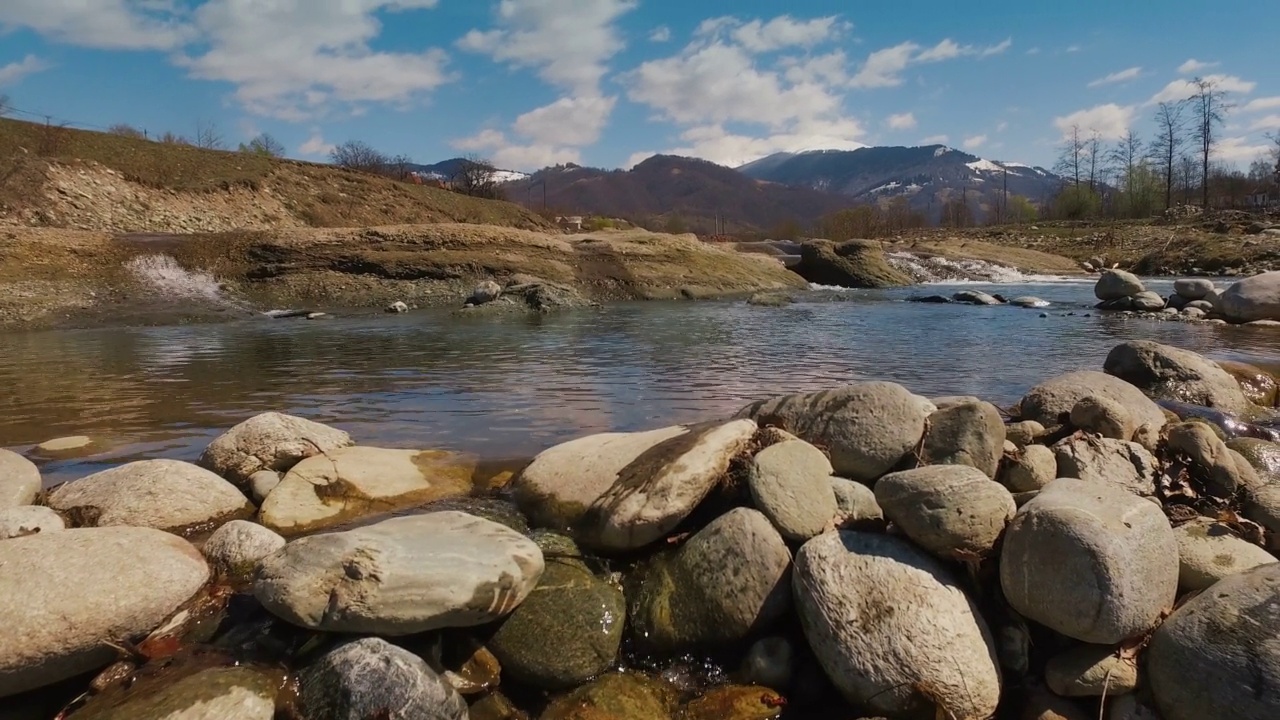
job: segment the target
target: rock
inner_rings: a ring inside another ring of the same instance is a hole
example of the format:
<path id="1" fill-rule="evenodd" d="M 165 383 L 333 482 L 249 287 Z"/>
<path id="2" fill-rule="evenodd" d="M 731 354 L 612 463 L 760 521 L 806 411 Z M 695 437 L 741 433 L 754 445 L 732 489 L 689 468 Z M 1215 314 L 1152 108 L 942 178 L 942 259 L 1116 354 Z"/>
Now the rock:
<path id="1" fill-rule="evenodd" d="M 1134 385 L 1153 397 L 1180 401 L 1213 408 L 1234 414 L 1246 414 L 1255 408 L 1245 396 L 1238 382 L 1217 364 L 1195 353 L 1149 341 L 1129 341 L 1116 346 L 1109 354 L 1104 365 L 1105 371 Z"/>
<path id="2" fill-rule="evenodd" d="M 1109 702 L 1107 720 L 1162 720 L 1159 713 L 1135 693 L 1117 696 Z"/>
<path id="3" fill-rule="evenodd" d="M 970 554 L 987 555 L 993 548 L 996 541 L 1016 511 L 1014 500 L 1007 489 L 971 467 L 957 466 L 928 466 L 887 475 L 879 480 L 874 489 L 876 499 L 886 516 L 903 530 L 910 539 L 924 549 L 944 559 L 957 559 Z"/>
<path id="4" fill-rule="evenodd" d="M 883 513 L 876 500 L 873 490 L 864 484 L 832 476 L 829 480 L 835 495 L 837 507 L 835 518 L 836 527 L 844 527 L 867 521 L 883 520 Z"/>
<path id="5" fill-rule="evenodd" d="M 1134 309 L 1134 302 L 1132 297 L 1127 296 L 1111 300 L 1109 300 L 1098 303 L 1095 307 L 1100 310 L 1117 311 L 1130 311 Z"/>
<path id="6" fill-rule="evenodd" d="M 569 559 L 550 552 L 547 545 L 541 545 L 547 558 L 545 571 L 538 584 L 525 600 L 504 622 L 487 645 L 501 663 L 503 675 L 543 690 L 560 690 L 578 686 L 611 667 L 617 658 L 622 638 L 626 606 L 622 591 L 595 577 L 581 561 L 572 558 L 576 550 L 569 539 L 561 537 L 560 541 L 568 546 Z"/>
<path id="7" fill-rule="evenodd" d="M 1134 661 L 1120 658 L 1116 647 L 1100 645 L 1083 645 L 1058 654 L 1048 660 L 1045 670 L 1045 682 L 1056 695 L 1067 697 L 1094 697 L 1120 695 L 1132 692 L 1138 686 L 1138 668 Z"/>
<path id="8" fill-rule="evenodd" d="M 466 304 L 473 305 L 482 305 L 498 299 L 501 295 L 503 291 L 502 287 L 497 283 L 491 280 L 487 280 L 476 285 L 466 300 Z"/>
<path id="9" fill-rule="evenodd" d="M 1032 444 L 1037 438 L 1041 437 L 1046 433 L 1046 429 L 1041 423 L 1031 420 L 1008 423 L 1005 428 L 1005 439 L 1014 443 L 1016 447 L 1022 448 Z"/>
<path id="10" fill-rule="evenodd" d="M 1175 599 L 1178 580 L 1178 554 L 1176 538 L 1159 506 L 1111 484 L 1060 477 L 1040 491 L 1039 495 L 1021 508 L 1006 531 L 1000 561 L 1001 584 L 1010 606 L 1022 615 L 1064 635 L 1087 643 L 1112 644 L 1149 630 Z"/>
<path id="11" fill-rule="evenodd" d="M 928 405 L 923 406 L 928 410 L 928 414 L 933 414 L 939 410 L 948 409 L 956 406 L 983 402 L 975 396 L 941 396 L 927 399 Z"/>
<path id="12" fill-rule="evenodd" d="M 1078 429 L 1093 433 L 1105 438 L 1128 441 L 1133 438 L 1137 430 L 1137 426 L 1133 418 L 1125 407 L 1114 401 L 1102 396 L 1085 396 L 1071 409 L 1070 420 L 1071 424 Z"/>
<path id="13" fill-rule="evenodd" d="M 176 679 L 163 673 L 133 681 L 126 692 L 117 693 L 110 691 L 93 697 L 85 706 L 74 713 L 75 720 L 222 720 L 228 718 L 239 720 L 272 720 L 275 716 L 279 679 L 248 666 L 208 668 L 184 675 Z"/>
<path id="14" fill-rule="evenodd" d="M 390 519 L 348 531 L 314 535 L 292 541 L 282 550 L 264 559 L 254 584 L 254 595 L 272 613 L 296 625 L 315 630 L 399 636 L 441 628 L 479 625 L 499 619 L 517 607 L 537 584 L 544 569 L 543 554 L 531 540 L 504 526 L 459 512 L 447 511 Z"/>
<path id="15" fill-rule="evenodd" d="M 1215 312 L 1215 307 L 1213 302 L 1209 300 L 1196 300 L 1188 302 L 1185 307 L 1200 310 L 1205 314 L 1209 314 Z"/>
<path id="16" fill-rule="evenodd" d="M 48 505 L 68 517 L 73 526 L 84 527 L 123 526 L 150 527 L 180 534 L 214 527 L 227 521 L 251 516 L 255 509 L 236 488 L 216 474 L 195 465 L 177 460 L 157 459 L 131 462 L 57 487 L 49 494 Z"/>
<path id="17" fill-rule="evenodd" d="M 468 497 L 449 498 L 424 505 L 420 508 L 415 509 L 415 513 L 424 513 L 446 511 L 458 511 L 503 525 L 523 535 L 529 534 L 530 530 L 528 522 L 515 503 L 498 497 Z"/>
<path id="18" fill-rule="evenodd" d="M 0 698 L 58 682 L 107 665 L 116 658 L 116 652 L 105 643 L 149 633 L 202 587 L 210 575 L 205 561 L 188 542 L 174 535 L 150 528 L 113 527 L 66 530 L 0 542 L 0 617 L 5 618 L 4 636 L 0 639 Z"/>
<path id="19" fill-rule="evenodd" d="M 269 529 L 257 524 L 242 520 L 233 520 L 218 528 L 203 545 L 202 552 L 215 573 L 238 582 L 245 582 L 251 580 L 262 560 L 283 548 L 286 543 L 283 537 Z"/>
<path id="20" fill-rule="evenodd" d="M 1157 430 L 1165 425 L 1165 416 L 1160 407 L 1142 393 L 1139 389 L 1117 377 L 1096 371 L 1078 371 L 1059 376 L 1034 387 L 1020 402 L 1020 419 L 1037 421 L 1046 427 L 1053 427 L 1061 425 L 1068 421 L 1072 409 L 1083 397 L 1096 396 L 1110 400 L 1127 409 L 1139 427 L 1148 425 Z"/>
<path id="21" fill-rule="evenodd" d="M 1181 314 L 1186 317 L 1197 320 L 1203 318 L 1206 314 L 1204 310 L 1194 307 L 1182 308 Z"/>
<path id="22" fill-rule="evenodd" d="M 1155 483 L 1159 467 L 1157 462 L 1150 452 L 1137 443 L 1104 438 L 1081 437 L 1066 439 L 1054 447 L 1058 478 L 1074 478 L 1121 487 L 1136 495 L 1148 497 L 1155 495 Z"/>
<path id="23" fill-rule="evenodd" d="M 1280 271 L 1270 271 L 1240 280 L 1221 292 L 1215 305 L 1215 310 L 1228 321 L 1234 323 L 1243 323 L 1261 320 L 1280 320 Z"/>
<path id="24" fill-rule="evenodd" d="M 253 417 L 238 424 L 214 440 L 200 456 L 198 463 L 238 485 L 246 485 L 253 474 L 261 469 L 285 472 L 304 459 L 351 445 L 352 441 L 347 433 L 309 420 L 279 413 L 267 412 Z"/>
<path id="25" fill-rule="evenodd" d="M 0 541 L 40 533 L 48 533 L 62 530 L 66 527 L 63 519 L 54 511 L 48 507 L 29 505 L 22 505 L 6 508 L 0 508 Z"/>
<path id="26" fill-rule="evenodd" d="M 1280 717 L 1280 694 L 1274 689 L 1280 686 L 1280 645 L 1274 639 L 1280 631 L 1280 564 L 1271 563 L 1227 577 L 1182 605 L 1157 629 L 1144 656 L 1146 675 L 1158 708 L 1165 720 L 1196 720 L 1221 716 L 1227 707 L 1231 718 L 1262 720 Z"/>
<path id="27" fill-rule="evenodd" d="M 793 303 L 794 301 L 790 296 L 783 293 L 771 292 L 760 292 L 752 295 L 747 299 L 747 304 L 755 306 L 766 307 L 784 307 Z"/>
<path id="28" fill-rule="evenodd" d="M 638 592 L 631 597 L 631 624 L 635 635 L 659 650 L 689 649 L 735 642 L 765 628 L 786 613 L 790 605 L 788 581 L 792 555 L 782 538 L 761 512 L 741 507 L 725 513 L 691 537 L 670 557 L 658 557 L 643 573 Z"/>
<path id="29" fill-rule="evenodd" d="M 995 713 L 1002 685 L 991 635 L 979 612 L 943 564 L 899 538 L 877 534 L 843 531 L 819 536 L 806 543 L 797 554 L 793 578 L 793 589 L 804 634 L 826 675 L 852 704 L 897 717 L 933 712 L 936 702 L 938 717 L 985 718 Z M 927 696 L 915 688 L 928 688 Z"/>
<path id="30" fill-rule="evenodd" d="M 1255 366 L 1240 362 L 1230 361 L 1216 361 L 1219 366 L 1236 380 L 1245 396 L 1253 404 L 1265 407 L 1275 407 L 1279 399 L 1277 391 L 1280 386 L 1273 375 Z"/>
<path id="31" fill-rule="evenodd" d="M 700 695 L 686 703 L 677 714 L 678 720 L 773 720 L 780 717 L 787 700 L 770 689 L 754 686 L 719 685 L 706 690 Z"/>
<path id="32" fill-rule="evenodd" d="M 1201 300 L 1217 290 L 1212 280 L 1197 278 L 1188 278 L 1186 279 L 1179 279 L 1174 282 L 1174 290 L 1177 295 L 1188 300 Z"/>
<path id="33" fill-rule="evenodd" d="M 1175 528 L 1179 549 L 1180 565 L 1179 584 L 1182 591 L 1187 592 L 1205 589 L 1224 578 L 1260 565 L 1276 562 L 1276 558 L 1261 548 L 1237 536 L 1230 526 L 1206 517 L 1199 517 Z"/>
<path id="34" fill-rule="evenodd" d="M 674 689 L 650 677 L 637 672 L 613 672 L 552 701 L 538 720 L 671 720 L 676 703 L 676 693 Z"/>
<path id="35" fill-rule="evenodd" d="M 1273 483 L 1245 490 L 1244 496 L 1244 514 L 1247 519 L 1257 523 L 1272 533 L 1268 549 L 1274 552 L 1280 551 L 1280 543 L 1276 536 L 1280 531 L 1280 484 Z"/>
<path id="36" fill-rule="evenodd" d="M 380 638 L 366 638 L 348 642 L 325 654 L 299 674 L 299 700 L 309 720 L 367 720 L 380 717 L 431 720 L 464 720 L 468 718 L 467 705 L 460 695 L 419 657 Z"/>
<path id="37" fill-rule="evenodd" d="M 926 409 L 915 396 L 900 385 L 883 382 L 865 382 L 819 393 L 790 395 L 754 403 L 739 411 L 738 416 L 753 418 L 762 426 L 776 426 L 828 451 L 835 473 L 849 479 L 870 483 L 893 468 L 918 446 L 925 430 Z"/>
<path id="38" fill-rule="evenodd" d="M 990 479 L 995 477 L 1003 451 L 1003 444 L 1005 440 L 1005 425 L 996 406 L 983 402 L 976 402 L 947 407 L 929 415 L 927 427 L 920 455 L 920 465 L 964 465 L 978 469 Z"/>
<path id="39" fill-rule="evenodd" d="M 537 526 L 565 530 L 580 543 L 604 551 L 623 551 L 643 547 L 662 538 L 692 512 L 725 474 L 733 457 L 744 451 L 759 428 L 750 419 L 690 426 L 676 426 L 638 433 L 607 433 L 587 436 L 551 448 L 537 455 L 512 483 L 517 499 Z"/>
<path id="40" fill-rule="evenodd" d="M 1132 301 L 1133 309 L 1141 311 L 1152 312 L 1159 311 L 1165 309 L 1165 299 L 1157 293 L 1149 291 L 1133 294 Z"/>
<path id="41" fill-rule="evenodd" d="M 1175 293 L 1166 299 L 1166 309 L 1171 308 L 1179 311 L 1184 310 L 1191 301 Z"/>
<path id="42" fill-rule="evenodd" d="M 385 312 L 393 314 L 399 314 L 408 312 L 409 309 L 406 303 L 402 301 L 396 301 L 385 307 Z"/>
<path id="43" fill-rule="evenodd" d="M 1028 445 L 1018 454 L 1007 459 L 998 478 L 1002 484 L 1013 492 L 1021 493 L 1039 491 L 1058 477 L 1058 460 L 1053 450 L 1043 445 Z"/>
<path id="44" fill-rule="evenodd" d="M 820 533 L 837 513 L 837 502 L 830 480 L 833 468 L 823 452 L 802 440 L 791 440 L 776 444 L 761 450 L 752 461 L 749 477 L 749 488 L 753 503 L 774 525 L 785 539 L 803 541 Z"/>
<path id="45" fill-rule="evenodd" d="M 1052 304 L 1040 298 L 1032 296 L 1021 296 L 1011 300 L 1010 304 L 1018 307 L 1027 308 L 1043 308 L 1048 307 Z"/>
<path id="46" fill-rule="evenodd" d="M 786 689 L 790 686 L 794 672 L 795 652 L 790 641 L 782 636 L 761 638 L 753 643 L 742 663 L 739 673 L 744 682 L 782 690 Z"/>
<path id="47" fill-rule="evenodd" d="M 93 440 L 87 436 L 70 436 L 48 440 L 37 445 L 34 451 L 42 455 L 54 457 L 63 457 L 81 454 L 93 445 Z"/>
<path id="48" fill-rule="evenodd" d="M 954 302 L 977 305 L 997 305 L 1002 304 L 1001 301 L 986 293 L 974 290 L 964 290 L 953 294 L 952 299 Z"/>
<path id="49" fill-rule="evenodd" d="M 1105 269 L 1101 274 L 1095 286 L 1095 295 L 1099 300 L 1106 301 L 1135 296 L 1145 291 L 1145 287 L 1138 277 L 1128 272 L 1115 269 Z"/>
<path id="50" fill-rule="evenodd" d="M 1108 264 L 1104 258 L 1096 256 L 1087 261 L 1092 265 L 1094 269 L 1100 271 L 1105 270 L 1108 266 Z"/>
<path id="51" fill-rule="evenodd" d="M 856 288 L 879 288 L 911 285 L 914 281 L 910 277 L 893 267 L 888 261 L 879 242 L 864 240 L 851 240 L 840 243 L 821 241 L 806 242 L 801 245 L 801 261 L 792 269 L 808 282 L 823 285 Z"/>
<path id="52" fill-rule="evenodd" d="M 0 508 L 4 508 L 32 504 L 41 488 L 42 483 L 40 473 L 35 464 L 14 452 L 0 448 Z"/>
<path id="53" fill-rule="evenodd" d="M 952 298 L 942 295 L 928 295 L 926 296 L 912 296 L 907 298 L 907 302 L 930 304 L 949 304 L 953 302 Z"/>
<path id="54" fill-rule="evenodd" d="M 270 493 L 260 509 L 259 519 L 262 524 L 285 535 L 295 535 L 331 526 L 375 512 L 385 512 L 467 494 L 471 491 L 476 461 L 451 452 L 409 450 L 354 446 L 342 448 L 301 461 L 291 469 Z"/>
<path id="55" fill-rule="evenodd" d="M 281 474 L 272 470 L 261 470 L 252 474 L 249 479 L 248 483 L 251 496 L 255 502 L 261 504 L 275 487 L 278 486 L 282 479 Z"/>
<path id="56" fill-rule="evenodd" d="M 1252 438 L 1236 438 L 1225 443 L 1228 448 L 1240 454 L 1253 468 L 1263 484 L 1270 484 L 1280 478 L 1280 444 Z"/>
<path id="57" fill-rule="evenodd" d="M 1202 422 L 1187 422 L 1173 425 L 1169 428 L 1167 441 L 1169 449 L 1183 454 L 1207 473 L 1210 492 L 1221 497 L 1231 496 L 1241 489 L 1260 485 L 1261 481 L 1246 458 L 1237 463 L 1236 456 L 1216 434 L 1211 426 Z"/>

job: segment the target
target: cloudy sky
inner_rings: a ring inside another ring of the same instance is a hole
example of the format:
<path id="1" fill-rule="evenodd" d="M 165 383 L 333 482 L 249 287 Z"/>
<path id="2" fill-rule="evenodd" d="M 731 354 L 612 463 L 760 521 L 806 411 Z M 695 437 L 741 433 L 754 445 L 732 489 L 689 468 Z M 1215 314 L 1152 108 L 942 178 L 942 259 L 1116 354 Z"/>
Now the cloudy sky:
<path id="1" fill-rule="evenodd" d="M 1199 1 L 1006 3 L 911 0 L 874 4 L 815 0 L 165 0 L 1 0 L 0 5 L 0 90 L 26 118 L 49 116 L 93 127 L 125 122 L 149 131 L 194 134 L 197 123 L 214 122 L 232 144 L 269 131 L 296 157 L 323 159 L 331 144 L 354 138 L 425 163 L 475 152 L 508 169 L 529 170 L 559 162 L 624 168 L 655 152 L 693 155 L 733 166 L 781 150 L 943 143 L 991 158 L 1051 166 L 1064 129 L 1074 124 L 1113 139 L 1131 127 L 1150 135 L 1154 103 L 1186 97 L 1188 77 L 1212 77 L 1236 105 L 1222 133 L 1221 157 L 1243 166 L 1266 150 L 1266 132 L 1280 131 L 1280 60 L 1276 52 L 1280 2 Z"/>

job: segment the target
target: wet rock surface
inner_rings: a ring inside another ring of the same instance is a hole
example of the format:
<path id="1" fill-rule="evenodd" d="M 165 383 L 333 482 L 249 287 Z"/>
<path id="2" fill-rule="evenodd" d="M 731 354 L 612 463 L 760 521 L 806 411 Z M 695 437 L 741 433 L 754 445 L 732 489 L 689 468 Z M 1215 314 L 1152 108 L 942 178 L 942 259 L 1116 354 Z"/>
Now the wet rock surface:
<path id="1" fill-rule="evenodd" d="M 467 720 L 467 705 L 460 695 L 418 656 L 378 638 L 367 638 L 347 643 L 326 654 L 299 675 L 299 702 L 309 717 L 318 720 L 363 720 L 379 717 L 421 718 L 425 720 Z"/>

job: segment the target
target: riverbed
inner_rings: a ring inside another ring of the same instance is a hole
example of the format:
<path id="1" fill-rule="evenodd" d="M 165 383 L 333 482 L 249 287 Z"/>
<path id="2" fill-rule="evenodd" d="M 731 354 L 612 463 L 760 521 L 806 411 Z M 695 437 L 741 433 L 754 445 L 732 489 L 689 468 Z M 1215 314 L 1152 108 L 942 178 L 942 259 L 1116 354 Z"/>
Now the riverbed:
<path id="1" fill-rule="evenodd" d="M 395 447 L 461 449 L 492 459 L 521 459 L 562 440 L 590 433 L 633 430 L 728 415 L 750 400 L 788 392 L 816 390 L 868 379 L 894 380 L 923 395 L 967 394 L 1008 405 L 1039 381 L 1065 371 L 1100 367 L 1108 351 L 1123 340 L 1152 339 L 1212 356 L 1267 364 L 1280 357 L 1280 334 L 1271 328 L 1234 327 L 1099 313 L 1093 309 L 1092 279 L 1032 278 L 1013 283 L 938 284 L 898 289 L 800 293 L 796 303 L 780 308 L 754 307 L 741 302 L 635 302 L 536 317 L 460 318 L 444 310 L 423 310 L 401 315 L 359 312 L 316 320 L 259 318 L 209 325 L 68 330 L 5 334 L 0 340 L 0 446 L 20 451 L 52 437 L 84 434 L 96 439 L 98 451 L 88 457 L 43 463 L 46 483 L 66 481 L 127 460 L 156 457 L 194 460 L 211 438 L 242 419 L 269 409 L 296 414 L 346 429 L 362 444 Z M 1053 303 L 1043 310 L 904 302 L 910 295 L 952 293 L 961 287 L 1013 296 L 1035 295 Z M 1168 295 L 1172 282 L 1151 280 L 1149 288 Z"/>

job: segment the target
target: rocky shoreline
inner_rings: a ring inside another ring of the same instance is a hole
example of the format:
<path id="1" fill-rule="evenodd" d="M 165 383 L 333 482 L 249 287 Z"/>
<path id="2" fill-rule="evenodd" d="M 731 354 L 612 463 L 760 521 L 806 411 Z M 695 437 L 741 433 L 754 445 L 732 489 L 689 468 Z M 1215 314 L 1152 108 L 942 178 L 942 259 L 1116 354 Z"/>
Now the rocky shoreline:
<path id="1" fill-rule="evenodd" d="M 342 430 L 270 411 L 245 420 L 214 440 L 195 464 L 161 458 L 135 461 L 46 490 L 36 463 L 0 450 L 0 698 L 22 718 L 388 718 L 598 720 L 752 720 L 768 718 L 1092 718 L 1185 720 L 1280 717 L 1280 650 L 1268 639 L 1280 630 L 1280 453 L 1276 378 L 1254 367 L 1212 361 L 1178 348 L 1137 340 L 1115 346 L 1102 368 L 1046 379 L 1008 410 L 972 397 L 924 398 L 894 383 L 872 382 L 759 400 L 731 416 L 687 426 L 585 436 L 547 449 L 516 470 L 499 471 L 464 453 L 361 446 Z"/>

